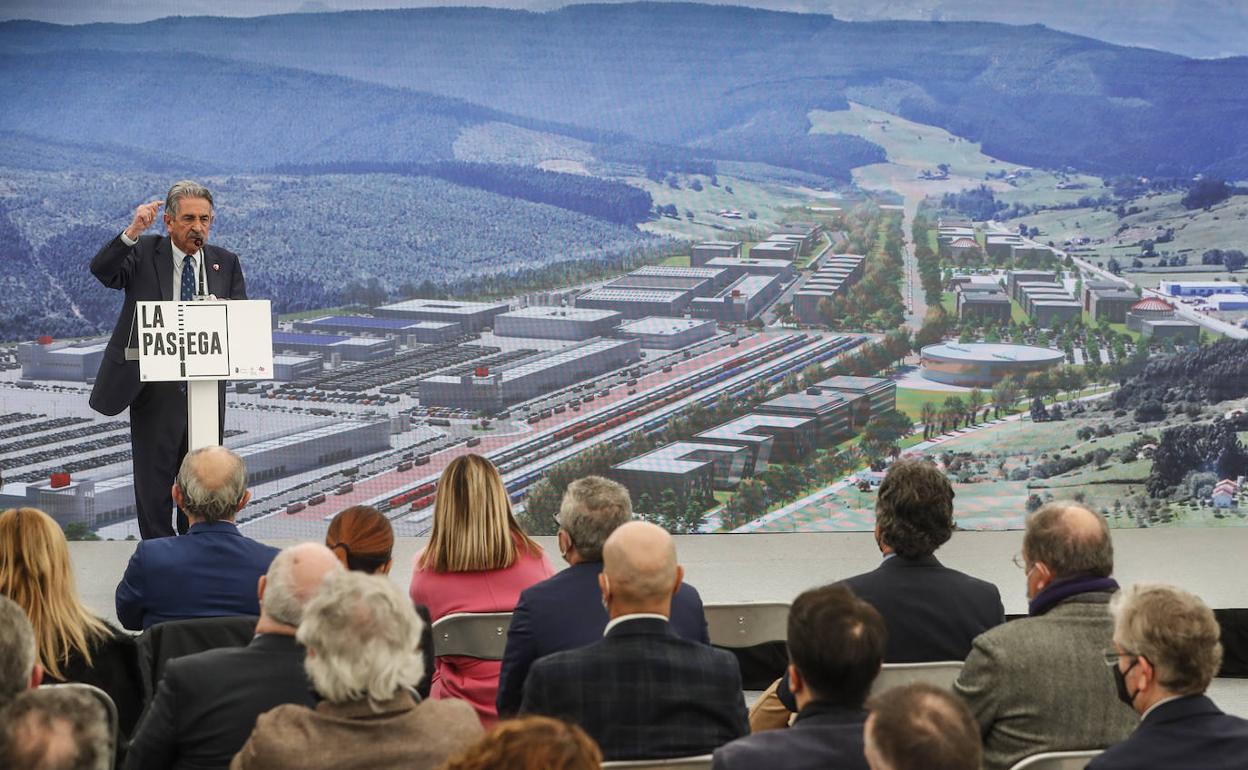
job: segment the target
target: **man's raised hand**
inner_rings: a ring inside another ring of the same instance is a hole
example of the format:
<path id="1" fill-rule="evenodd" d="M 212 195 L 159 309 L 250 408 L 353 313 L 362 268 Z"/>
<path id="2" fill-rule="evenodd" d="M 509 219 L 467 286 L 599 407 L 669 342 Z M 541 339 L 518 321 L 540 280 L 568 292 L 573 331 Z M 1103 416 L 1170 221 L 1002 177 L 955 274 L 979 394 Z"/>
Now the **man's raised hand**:
<path id="1" fill-rule="evenodd" d="M 137 207 L 132 222 L 125 230 L 125 234 L 130 240 L 135 240 L 154 223 L 158 212 L 164 201 L 160 200 L 154 200 Z"/>

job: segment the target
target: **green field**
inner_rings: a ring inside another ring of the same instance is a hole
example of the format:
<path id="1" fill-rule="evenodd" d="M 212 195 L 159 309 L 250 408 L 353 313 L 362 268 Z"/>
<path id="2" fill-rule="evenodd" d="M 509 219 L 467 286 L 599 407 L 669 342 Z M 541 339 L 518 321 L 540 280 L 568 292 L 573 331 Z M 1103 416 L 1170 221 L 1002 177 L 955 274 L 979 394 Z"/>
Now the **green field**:
<path id="1" fill-rule="evenodd" d="M 722 175 L 718 177 L 719 187 L 711 186 L 709 176 L 679 175 L 680 189 L 675 189 L 644 177 L 627 177 L 620 180 L 649 192 L 657 206 L 673 204 L 680 213 L 677 219 L 666 217 L 642 223 L 639 228 L 656 234 L 698 239 L 713 238 L 720 232 L 745 227 L 767 228 L 792 218 L 789 213 L 795 208 L 804 208 L 810 201 L 808 194 L 795 188 L 777 184 L 760 183 Z M 717 212 L 724 209 L 741 211 L 742 219 L 731 219 L 719 216 Z M 703 187 L 701 191 L 693 190 L 691 185 L 695 177 Z M 693 212 L 694 220 L 686 219 L 686 211 Z M 755 220 L 747 217 L 751 210 L 758 216 Z"/>
<path id="2" fill-rule="evenodd" d="M 918 421 L 922 404 L 931 402 L 938 407 L 944 403 L 945 399 L 953 395 L 963 395 L 952 391 L 926 390 L 899 387 L 896 391 L 896 409 L 904 413 L 913 420 Z"/>
<path id="3" fill-rule="evenodd" d="M 660 264 L 664 266 L 681 267 L 689 267 L 691 259 L 690 255 L 673 255 L 663 260 Z"/>

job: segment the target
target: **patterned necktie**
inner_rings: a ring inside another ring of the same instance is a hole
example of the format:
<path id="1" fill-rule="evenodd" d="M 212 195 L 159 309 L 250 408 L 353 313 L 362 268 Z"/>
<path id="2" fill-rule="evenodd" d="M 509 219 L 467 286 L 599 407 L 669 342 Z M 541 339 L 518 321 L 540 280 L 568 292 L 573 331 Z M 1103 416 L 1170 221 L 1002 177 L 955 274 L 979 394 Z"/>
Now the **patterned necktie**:
<path id="1" fill-rule="evenodd" d="M 196 293 L 196 280 L 195 257 L 187 254 L 184 258 L 181 276 L 180 297 L 180 301 L 191 301 L 194 297 Z"/>

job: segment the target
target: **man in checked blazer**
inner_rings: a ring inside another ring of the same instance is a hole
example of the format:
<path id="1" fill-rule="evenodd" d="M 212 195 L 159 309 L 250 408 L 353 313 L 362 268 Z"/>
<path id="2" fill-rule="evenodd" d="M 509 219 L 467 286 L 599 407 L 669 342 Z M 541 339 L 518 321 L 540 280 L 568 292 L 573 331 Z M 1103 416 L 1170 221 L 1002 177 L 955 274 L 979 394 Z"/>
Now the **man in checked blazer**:
<path id="1" fill-rule="evenodd" d="M 675 635 L 669 624 L 671 602 L 683 576 L 670 534 L 653 524 L 634 520 L 616 529 L 602 548 L 604 567 L 598 581 L 610 619 L 602 639 L 588 646 L 543 657 L 535 662 L 526 680 L 520 712 L 556 716 L 578 724 L 599 743 L 606 760 L 656 759 L 707 754 L 748 732 L 739 668 L 732 654 Z"/>

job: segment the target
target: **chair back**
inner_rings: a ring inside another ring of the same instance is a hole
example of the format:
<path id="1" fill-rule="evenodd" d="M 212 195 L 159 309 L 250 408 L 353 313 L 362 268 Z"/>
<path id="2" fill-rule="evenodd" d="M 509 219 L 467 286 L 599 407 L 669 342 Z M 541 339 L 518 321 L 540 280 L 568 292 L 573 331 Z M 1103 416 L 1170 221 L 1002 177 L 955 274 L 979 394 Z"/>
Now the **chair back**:
<path id="1" fill-rule="evenodd" d="M 1103 752 L 1101 750 L 1047 752 L 1030 756 L 1013 765 L 1011 770 L 1084 770 L 1091 760 Z"/>
<path id="2" fill-rule="evenodd" d="M 508 612 L 491 613 L 456 613 L 444 616 L 435 621 L 432 628 L 433 644 L 433 653 L 436 657 L 449 656 L 461 656 L 484 660 L 502 660 L 505 651 L 507 635 L 512 613 Z"/>
<path id="3" fill-rule="evenodd" d="M 871 694 L 877 694 L 894 687 L 907 685 L 916 682 L 923 682 L 951 692 L 963 666 L 963 661 L 941 661 L 937 662 L 884 664 L 872 687 Z"/>
<path id="4" fill-rule="evenodd" d="M 787 638 L 787 624 L 790 606 L 787 602 L 706 603 L 704 611 L 707 622 L 710 642 L 713 646 L 733 649 L 751 647 L 769 642 L 785 642 Z"/>
<path id="5" fill-rule="evenodd" d="M 603 770 L 709 770 L 712 766 L 712 754 L 666 759 L 644 760 L 609 761 L 602 764 Z"/>
<path id="6" fill-rule="evenodd" d="M 161 677 L 166 663 L 174 658 L 218 648 L 246 646 L 254 636 L 257 616 L 228 616 L 224 617 L 200 618 L 172 621 L 154 625 L 145 630 L 138 638 L 139 661 L 144 680 L 145 698 L 150 700 Z"/>
<path id="7" fill-rule="evenodd" d="M 72 682 L 68 683 L 43 685 L 42 687 L 47 688 L 71 690 L 84 693 L 100 703 L 105 711 L 109 738 L 108 754 L 107 755 L 109 769 L 114 768 L 117 758 L 120 730 L 118 709 L 111 697 L 103 689 L 89 684 Z"/>

